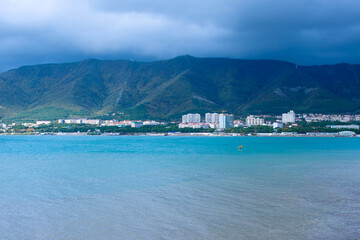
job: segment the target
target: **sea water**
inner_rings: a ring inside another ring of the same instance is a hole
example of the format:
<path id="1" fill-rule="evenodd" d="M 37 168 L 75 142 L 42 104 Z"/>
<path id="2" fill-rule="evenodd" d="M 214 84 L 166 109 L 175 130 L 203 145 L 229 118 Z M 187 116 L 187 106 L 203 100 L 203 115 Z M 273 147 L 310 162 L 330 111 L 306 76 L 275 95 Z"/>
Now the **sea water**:
<path id="1" fill-rule="evenodd" d="M 101 136 L 0 136 L 0 239 L 34 239 L 75 239 L 271 239 L 360 239 L 360 138 L 251 137 L 170 137 L 124 136 L 109 137 Z M 243 151 L 238 151 L 238 145 L 243 145 Z"/>

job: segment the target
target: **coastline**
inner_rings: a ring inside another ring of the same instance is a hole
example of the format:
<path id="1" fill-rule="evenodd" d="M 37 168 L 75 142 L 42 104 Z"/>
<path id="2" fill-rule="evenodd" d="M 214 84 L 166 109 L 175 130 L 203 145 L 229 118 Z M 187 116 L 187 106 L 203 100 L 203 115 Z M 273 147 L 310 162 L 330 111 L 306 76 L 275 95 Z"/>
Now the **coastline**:
<path id="1" fill-rule="evenodd" d="M 115 136 L 157 136 L 172 137 L 170 136 L 177 137 L 302 137 L 309 138 L 307 137 L 313 138 L 311 137 L 320 138 L 334 138 L 338 137 L 342 138 L 347 137 L 360 137 L 360 134 L 355 135 L 351 136 L 345 135 L 331 134 L 327 133 L 323 134 L 312 133 L 302 134 L 294 133 L 288 134 L 270 133 L 257 133 L 249 134 L 227 133 L 221 133 L 217 134 L 209 133 L 137 133 L 129 134 L 111 133 L 97 134 L 79 133 L 74 133 L 28 133 L 24 134 L 14 133 L 1 133 L 0 136 Z"/>

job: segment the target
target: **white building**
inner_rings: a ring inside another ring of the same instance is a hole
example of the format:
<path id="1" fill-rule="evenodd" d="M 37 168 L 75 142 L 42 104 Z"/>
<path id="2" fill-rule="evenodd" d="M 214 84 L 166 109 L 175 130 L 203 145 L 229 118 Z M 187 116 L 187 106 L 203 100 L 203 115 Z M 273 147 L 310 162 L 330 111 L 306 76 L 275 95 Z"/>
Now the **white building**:
<path id="1" fill-rule="evenodd" d="M 233 128 L 234 126 L 234 119 L 233 115 L 227 114 L 220 114 L 219 117 L 219 128 L 222 129 Z"/>
<path id="2" fill-rule="evenodd" d="M 355 129 L 359 130 L 360 128 L 360 126 L 358 125 L 331 125 L 330 127 L 333 129 Z"/>
<path id="3" fill-rule="evenodd" d="M 274 122 L 273 125 L 274 130 L 276 128 L 282 128 L 283 126 L 284 125 L 280 122 Z"/>
<path id="4" fill-rule="evenodd" d="M 179 128 L 190 128 L 197 129 L 202 128 L 206 129 L 210 127 L 210 124 L 202 123 L 180 123 L 179 126 Z"/>
<path id="5" fill-rule="evenodd" d="M 340 121 L 343 122 L 350 122 L 355 121 L 356 118 L 354 116 L 350 115 L 345 115 L 345 117 L 344 115 Z"/>
<path id="6" fill-rule="evenodd" d="M 77 119 L 76 118 L 75 123 L 80 124 L 82 124 L 84 119 Z"/>
<path id="7" fill-rule="evenodd" d="M 47 125 L 51 124 L 51 121 L 36 121 L 36 124 L 39 125 Z"/>
<path id="8" fill-rule="evenodd" d="M 81 121 L 79 120 L 81 119 L 66 119 L 65 118 L 64 123 L 71 124 L 75 124 Z"/>
<path id="9" fill-rule="evenodd" d="M 257 125 L 262 125 L 264 124 L 264 120 L 263 118 L 255 117 L 252 115 L 251 115 L 247 117 L 246 120 L 246 125 L 250 126 Z"/>
<path id="10" fill-rule="evenodd" d="M 201 118 L 200 114 L 186 114 L 188 115 L 183 115 L 182 118 L 182 123 L 199 123 L 201 122 Z"/>
<path id="11" fill-rule="evenodd" d="M 219 123 L 219 114 L 217 113 L 206 113 L 205 116 L 205 122 L 208 123 Z"/>
<path id="12" fill-rule="evenodd" d="M 187 115 L 182 115 L 182 123 L 185 123 L 183 124 L 187 123 Z"/>
<path id="13" fill-rule="evenodd" d="M 287 113 L 283 113 L 282 116 L 282 123 L 294 123 L 295 121 L 295 114 L 293 110 L 291 110 L 291 111 Z"/>
<path id="14" fill-rule="evenodd" d="M 102 123 L 102 120 L 98 119 L 83 119 L 82 122 L 84 124 L 99 125 Z"/>
<path id="15" fill-rule="evenodd" d="M 132 128 L 136 128 L 144 126 L 143 125 L 143 123 L 141 122 L 132 122 L 131 125 Z"/>
<path id="16" fill-rule="evenodd" d="M 160 123 L 156 121 L 145 121 L 144 120 L 143 125 L 152 125 L 153 126 L 161 124 Z"/>
<path id="17" fill-rule="evenodd" d="M 219 123 L 208 123 L 210 128 L 218 129 L 219 127 Z"/>
<path id="18" fill-rule="evenodd" d="M 102 122 L 102 120 L 98 119 L 60 119 L 59 118 L 58 123 L 76 124 L 85 124 L 96 125 L 100 125 Z"/>
<path id="19" fill-rule="evenodd" d="M 20 124 L 26 127 L 33 127 L 36 125 L 33 123 L 22 123 Z"/>
<path id="20" fill-rule="evenodd" d="M 234 120 L 234 127 L 243 127 L 244 126 L 244 122 L 240 120 Z"/>
<path id="21" fill-rule="evenodd" d="M 349 137 L 352 136 L 356 136 L 356 133 L 352 131 L 341 131 L 337 134 L 339 134 L 339 136 L 345 136 Z"/>
<path id="22" fill-rule="evenodd" d="M 122 127 L 131 126 L 132 122 L 133 121 L 125 121 L 109 120 L 104 120 L 106 121 L 102 121 L 102 126 L 113 126 Z"/>

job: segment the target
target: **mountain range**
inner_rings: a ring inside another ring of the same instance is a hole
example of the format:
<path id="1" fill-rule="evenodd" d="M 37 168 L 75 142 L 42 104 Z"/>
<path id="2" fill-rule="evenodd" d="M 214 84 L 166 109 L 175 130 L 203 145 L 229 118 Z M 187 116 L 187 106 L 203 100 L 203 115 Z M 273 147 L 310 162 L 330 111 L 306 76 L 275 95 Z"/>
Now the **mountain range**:
<path id="1" fill-rule="evenodd" d="M 169 60 L 150 62 L 139 62 L 127 60 L 105 60 L 89 59 L 80 62 L 57 64 L 46 64 L 20 67 L 0 74 L 0 118 L 18 120 L 31 119 L 51 119 L 74 117 L 97 117 L 118 114 L 124 118 L 141 119 L 180 119 L 181 114 L 192 112 L 200 113 L 225 111 L 236 115 L 257 114 L 278 114 L 292 109 L 299 113 L 355 113 L 360 111 L 360 65 L 344 64 L 308 66 L 300 66 L 288 62 L 272 60 L 249 60 L 218 58 L 197 58 L 189 56 L 180 56 Z"/>

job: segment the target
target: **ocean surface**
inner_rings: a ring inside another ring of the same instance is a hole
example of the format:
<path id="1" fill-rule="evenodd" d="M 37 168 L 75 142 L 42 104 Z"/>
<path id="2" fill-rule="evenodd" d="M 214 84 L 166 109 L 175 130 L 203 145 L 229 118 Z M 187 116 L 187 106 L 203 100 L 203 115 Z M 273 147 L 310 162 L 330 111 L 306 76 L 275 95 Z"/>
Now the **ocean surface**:
<path id="1" fill-rule="evenodd" d="M 252 137 L 165 137 L 131 136 L 110 137 L 100 136 L 0 136 L 0 239 L 11 240 L 27 240 L 126 239 L 299 239 L 354 240 L 360 238 L 360 138 Z M 238 145 L 243 145 L 243 151 L 237 151 Z"/>

